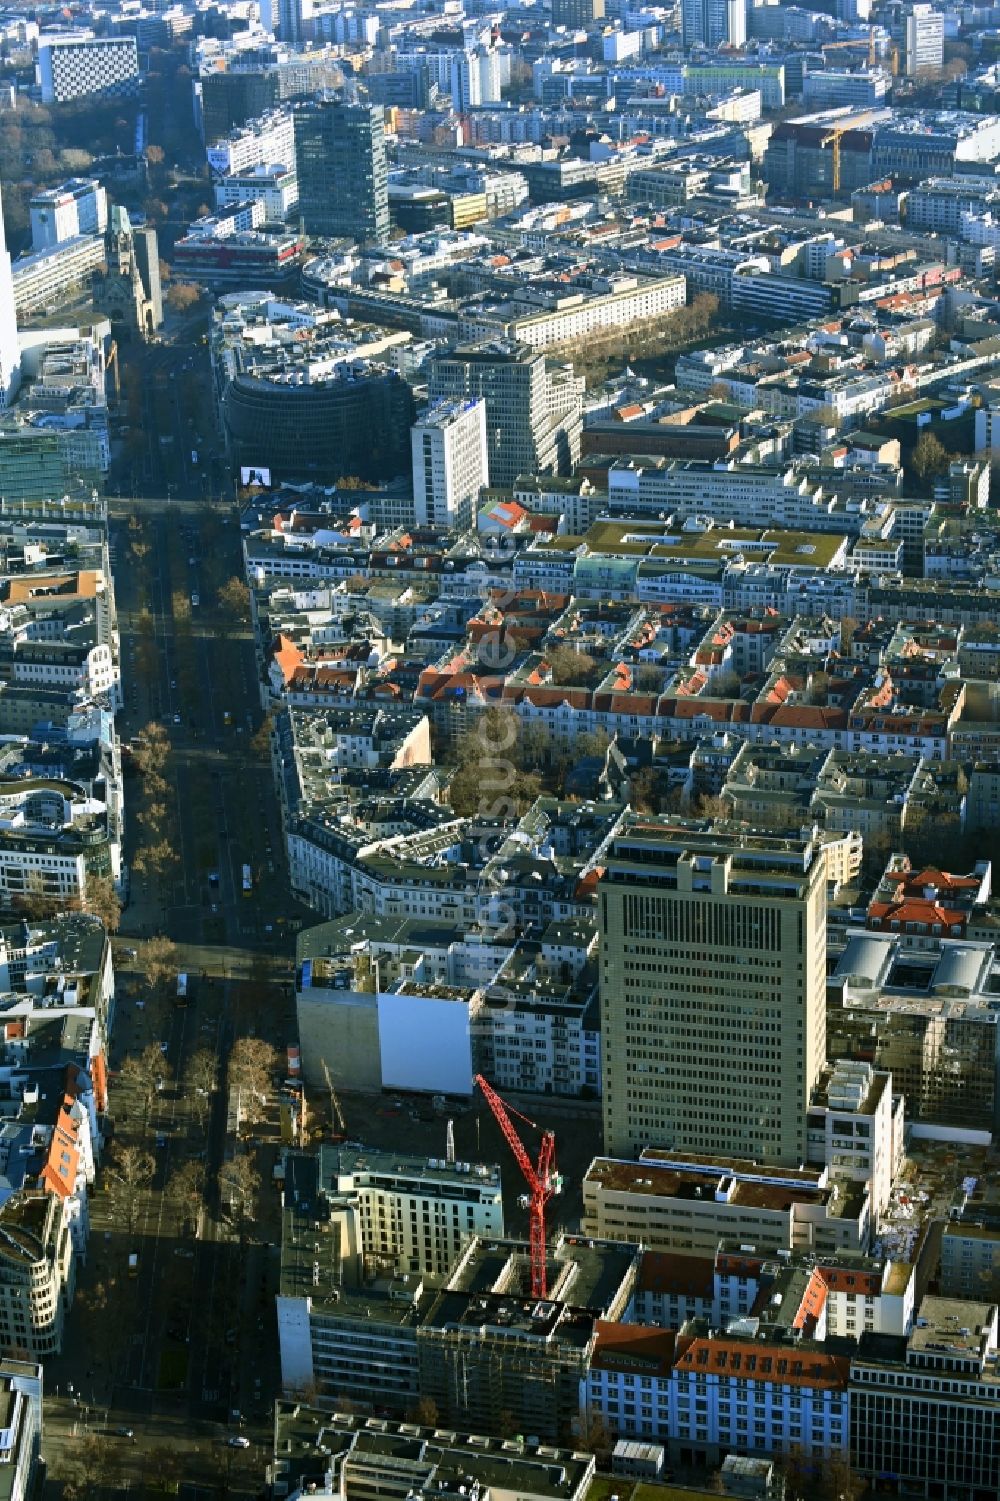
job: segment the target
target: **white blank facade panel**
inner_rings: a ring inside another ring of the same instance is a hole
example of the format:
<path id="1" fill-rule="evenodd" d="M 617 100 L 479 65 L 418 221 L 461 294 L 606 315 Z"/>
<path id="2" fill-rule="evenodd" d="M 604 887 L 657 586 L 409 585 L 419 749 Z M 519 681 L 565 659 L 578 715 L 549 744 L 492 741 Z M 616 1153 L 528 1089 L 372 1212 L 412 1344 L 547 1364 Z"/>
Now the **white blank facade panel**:
<path id="1" fill-rule="evenodd" d="M 402 993 L 380 993 L 378 997 L 378 1016 L 382 1082 L 384 1088 L 395 1088 L 445 1094 L 471 1095 L 473 1087 L 472 1055 L 468 1005 L 461 1000 Z"/>

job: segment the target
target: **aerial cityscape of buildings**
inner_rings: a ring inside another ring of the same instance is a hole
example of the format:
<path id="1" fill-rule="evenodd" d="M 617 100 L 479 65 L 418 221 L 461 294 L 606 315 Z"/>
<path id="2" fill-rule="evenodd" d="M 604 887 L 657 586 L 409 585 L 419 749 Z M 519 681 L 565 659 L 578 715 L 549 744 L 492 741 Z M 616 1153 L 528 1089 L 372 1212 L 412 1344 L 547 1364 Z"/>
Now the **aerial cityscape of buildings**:
<path id="1" fill-rule="evenodd" d="M 65 8 L 0 8 L 0 1490 L 13 1501 L 156 1494 L 411 1501 L 672 1501 L 718 1494 L 768 1501 L 995 1501 L 1000 1492 L 1000 812 L 1000 75 L 1000 10 L 903 0 L 691 0 L 637 7 L 613 0 L 359 4 L 359 0 L 73 0 Z"/>

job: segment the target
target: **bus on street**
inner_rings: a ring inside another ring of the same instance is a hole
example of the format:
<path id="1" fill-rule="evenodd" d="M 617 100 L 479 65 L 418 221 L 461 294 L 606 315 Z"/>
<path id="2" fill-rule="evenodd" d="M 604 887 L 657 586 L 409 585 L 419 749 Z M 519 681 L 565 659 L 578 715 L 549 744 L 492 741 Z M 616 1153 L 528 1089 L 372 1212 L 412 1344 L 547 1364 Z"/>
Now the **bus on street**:
<path id="1" fill-rule="evenodd" d="M 253 888 L 253 880 L 252 869 L 249 864 L 243 864 L 242 869 L 242 891 L 244 896 L 251 895 Z"/>

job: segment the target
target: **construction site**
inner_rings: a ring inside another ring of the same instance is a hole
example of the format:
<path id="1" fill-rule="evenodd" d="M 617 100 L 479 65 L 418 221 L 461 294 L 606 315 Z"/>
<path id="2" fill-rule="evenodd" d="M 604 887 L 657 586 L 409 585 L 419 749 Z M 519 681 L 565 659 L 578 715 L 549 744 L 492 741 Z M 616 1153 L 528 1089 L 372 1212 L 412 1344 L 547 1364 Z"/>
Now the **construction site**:
<path id="1" fill-rule="evenodd" d="M 506 1155 L 503 1164 L 506 1182 L 526 1191 L 507 1197 L 528 1220 L 528 1243 L 507 1233 L 498 1167 L 487 1160 L 464 1161 L 457 1155 L 454 1117 L 440 1123 L 446 1155 L 425 1158 L 353 1143 L 326 1143 L 316 1152 L 288 1152 L 282 1166 L 283 1211 L 281 1273 L 278 1314 L 284 1388 L 363 1403 L 377 1413 L 403 1415 L 419 1402 L 432 1404 L 439 1421 L 485 1432 L 531 1432 L 546 1443 L 566 1440 L 578 1415 L 580 1382 L 590 1365 L 600 1320 L 620 1320 L 632 1297 L 640 1256 L 638 1248 L 550 1231 L 546 1213 L 563 1186 L 555 1165 L 555 1132 L 540 1128 L 478 1079 L 489 1117 L 522 1176 L 520 1185 Z"/>

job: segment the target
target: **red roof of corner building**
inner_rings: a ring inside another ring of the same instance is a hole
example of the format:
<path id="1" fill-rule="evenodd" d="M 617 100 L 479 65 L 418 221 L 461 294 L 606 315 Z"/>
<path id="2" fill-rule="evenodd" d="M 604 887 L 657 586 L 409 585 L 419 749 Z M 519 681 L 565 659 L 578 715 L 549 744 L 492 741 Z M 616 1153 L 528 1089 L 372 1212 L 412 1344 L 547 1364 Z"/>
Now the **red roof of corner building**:
<path id="1" fill-rule="evenodd" d="M 875 1296 L 881 1292 L 881 1275 L 877 1273 L 849 1271 L 842 1267 L 821 1265 L 816 1270 L 823 1280 L 828 1291 L 832 1293 L 848 1293 L 856 1295 Z"/>
<path id="2" fill-rule="evenodd" d="M 908 893 L 921 891 L 931 886 L 943 891 L 952 890 L 976 890 L 980 884 L 980 879 L 975 876 L 961 876 L 948 873 L 934 867 L 927 867 L 919 871 L 892 872 L 887 879 L 897 881 L 899 889 Z"/>
<path id="3" fill-rule="evenodd" d="M 106 1060 L 102 1052 L 92 1056 L 90 1060 L 90 1073 L 94 1088 L 95 1100 L 99 1111 L 106 1111 L 108 1103 L 107 1070 Z"/>
<path id="4" fill-rule="evenodd" d="M 288 637 L 279 633 L 273 653 L 273 660 L 278 667 L 285 682 L 291 681 L 297 670 L 305 663 L 305 656 L 299 647 Z"/>
<path id="5" fill-rule="evenodd" d="M 646 1376 L 669 1376 L 673 1360 L 676 1336 L 672 1331 L 641 1325 L 615 1323 L 598 1320 L 595 1325 L 596 1341 L 592 1362 L 596 1369 L 625 1371 Z"/>
<path id="6" fill-rule="evenodd" d="M 595 895 L 600 880 L 604 873 L 605 867 L 594 867 L 578 880 L 574 892 L 574 898 L 581 900 Z"/>
<path id="7" fill-rule="evenodd" d="M 945 909 L 932 899 L 920 898 L 911 898 L 905 900 L 889 902 L 871 902 L 868 911 L 868 920 L 871 927 L 882 928 L 894 923 L 911 924 L 930 929 L 937 925 L 949 931 L 958 925 L 964 932 L 968 914 L 957 909 Z"/>
<path id="8" fill-rule="evenodd" d="M 828 1287 L 824 1277 L 818 1269 L 813 1269 L 793 1321 L 793 1327 L 805 1330 L 810 1333 L 814 1330 L 819 1321 L 826 1303 Z"/>
<path id="9" fill-rule="evenodd" d="M 490 519 L 496 520 L 500 525 L 507 527 L 513 527 L 519 524 L 528 514 L 527 510 L 516 501 L 502 502 L 497 501 L 488 511 Z"/>
<path id="10" fill-rule="evenodd" d="M 67 1093 L 63 1098 L 49 1145 L 45 1164 L 39 1176 L 39 1186 L 44 1187 L 61 1198 L 66 1198 L 74 1191 L 79 1164 L 79 1121 L 71 1114 L 75 1103 L 74 1097 Z"/>

